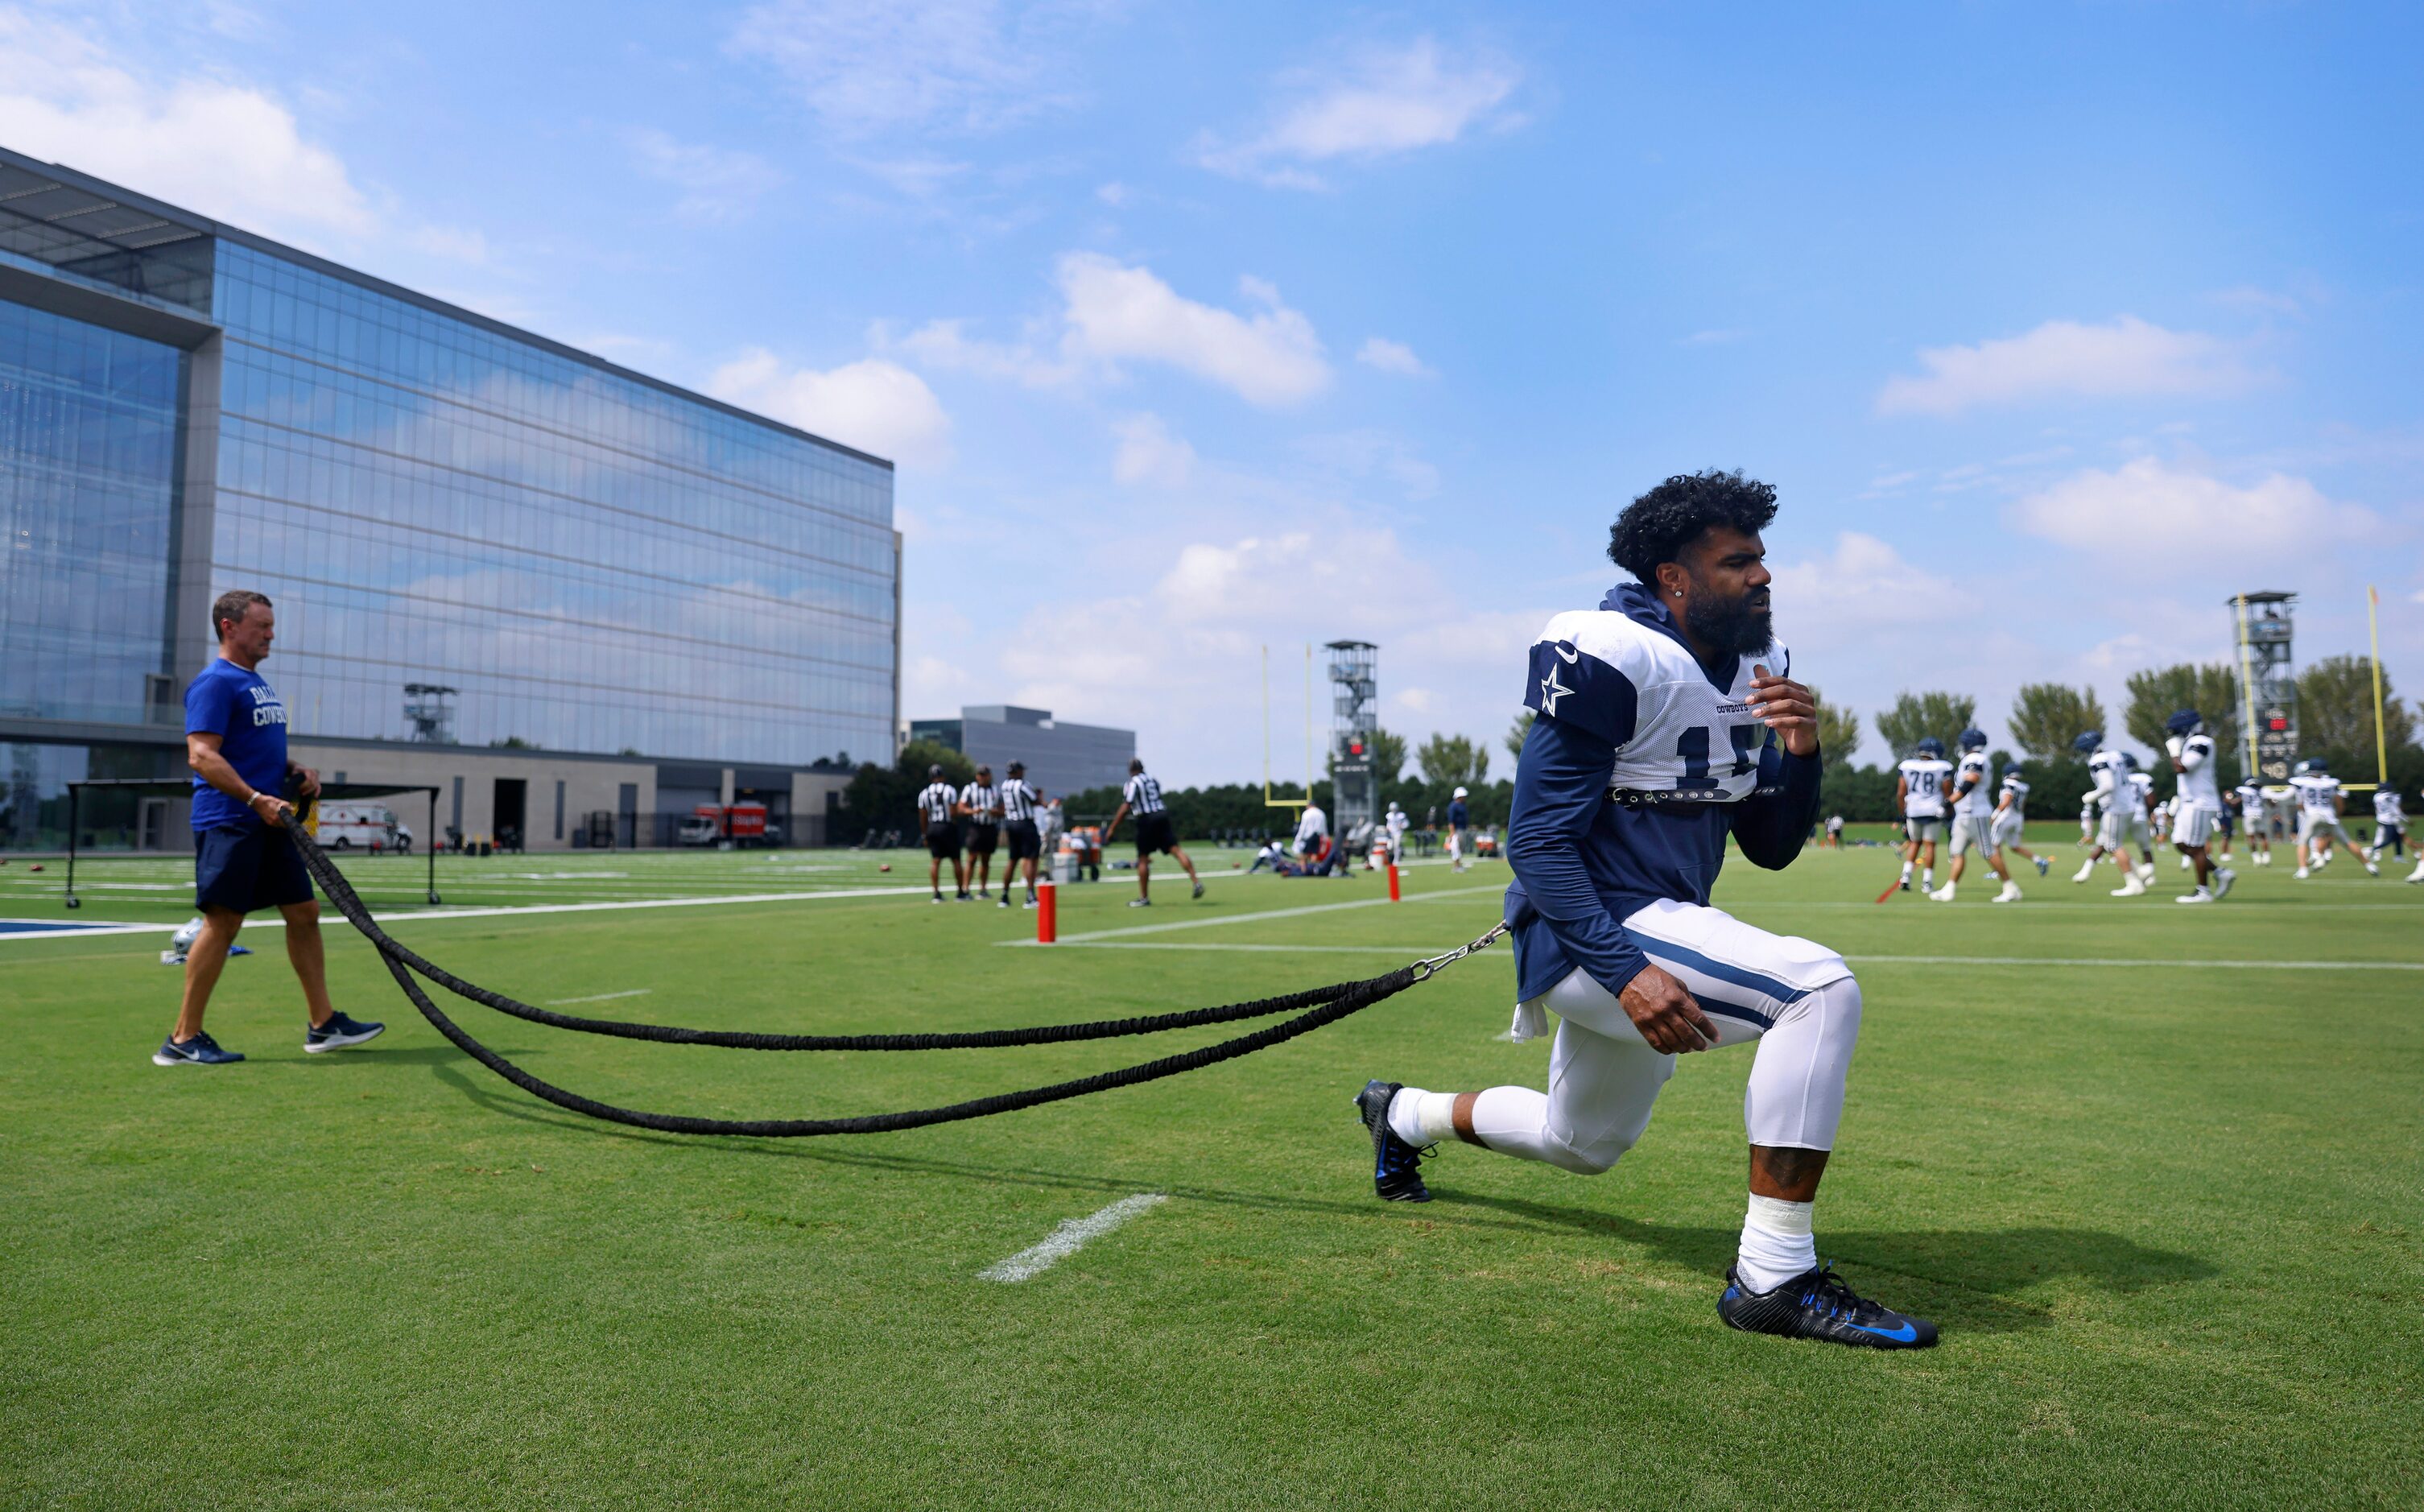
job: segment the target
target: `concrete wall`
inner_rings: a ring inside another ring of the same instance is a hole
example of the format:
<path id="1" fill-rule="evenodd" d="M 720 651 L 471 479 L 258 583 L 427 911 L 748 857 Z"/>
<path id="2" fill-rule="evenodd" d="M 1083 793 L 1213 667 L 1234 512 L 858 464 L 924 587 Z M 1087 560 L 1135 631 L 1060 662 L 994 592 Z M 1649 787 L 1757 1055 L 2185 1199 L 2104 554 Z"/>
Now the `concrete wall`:
<path id="1" fill-rule="evenodd" d="M 552 756 L 546 752 L 443 746 L 324 744 L 299 738 L 290 743 L 290 757 L 333 782 L 340 772 L 350 782 L 439 786 L 438 834 L 458 821 L 464 836 L 474 840 L 494 837 L 496 779 L 522 779 L 526 784 L 525 848 L 531 851 L 570 850 L 572 833 L 591 810 L 619 812 L 621 785 L 635 784 L 644 843 L 656 803 L 656 764 L 646 760 L 614 761 Z M 426 800 L 413 793 L 389 800 L 420 846 L 428 838 Z M 556 783 L 565 783 L 565 833 L 559 839 L 554 825 Z M 461 819 L 454 819 L 457 778 L 461 780 Z"/>

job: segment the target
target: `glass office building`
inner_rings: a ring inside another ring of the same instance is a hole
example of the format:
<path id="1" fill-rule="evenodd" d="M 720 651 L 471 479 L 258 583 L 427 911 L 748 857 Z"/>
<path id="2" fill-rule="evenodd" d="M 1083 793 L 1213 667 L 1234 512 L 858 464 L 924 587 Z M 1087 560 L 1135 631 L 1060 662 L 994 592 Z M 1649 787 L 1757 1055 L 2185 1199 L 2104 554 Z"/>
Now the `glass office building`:
<path id="1" fill-rule="evenodd" d="M 888 463 L 63 168 L 0 151 L 0 846 L 40 843 L 59 784 L 88 772 L 182 766 L 182 688 L 215 651 L 207 606 L 225 588 L 257 588 L 278 606 L 279 645 L 263 669 L 287 706 L 296 744 L 316 742 L 375 781 L 446 775 L 441 752 L 541 752 L 552 758 L 679 766 L 680 781 L 618 776 L 614 807 L 634 807 L 630 787 L 697 795 L 700 773 L 746 769 L 758 790 L 785 770 L 815 773 L 890 753 L 897 714 L 900 554 Z"/>

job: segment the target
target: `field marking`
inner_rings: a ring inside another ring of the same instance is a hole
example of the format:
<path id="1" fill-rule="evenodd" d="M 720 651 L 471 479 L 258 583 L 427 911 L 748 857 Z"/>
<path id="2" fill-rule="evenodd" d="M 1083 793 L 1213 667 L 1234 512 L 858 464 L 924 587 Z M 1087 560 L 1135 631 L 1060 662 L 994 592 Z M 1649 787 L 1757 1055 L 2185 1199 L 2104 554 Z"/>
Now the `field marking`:
<path id="1" fill-rule="evenodd" d="M 1099 940 L 1214 927 L 1264 919 L 1302 916 L 1379 906 L 1392 906 L 1392 899 L 1380 897 L 1204 918 L 1195 918 L 1082 932 L 1061 936 L 1060 944 L 1077 944 Z M 1423 894 L 1403 900 L 1411 904 L 1486 893 L 1504 894 L 1505 886 L 1494 884 Z M 1035 947 L 1039 943 L 1029 939 L 995 942 L 1000 946 Z"/>
<path id="2" fill-rule="evenodd" d="M 1234 943 L 1122 941 L 1065 938 L 1059 943 L 1080 948 L 1140 950 L 1264 953 L 1369 954 L 1392 955 L 1410 963 L 1437 952 L 1437 947 L 1253 944 Z"/>
<path id="3" fill-rule="evenodd" d="M 2279 961 L 2178 958 L 2064 958 L 1846 954 L 1846 961 L 1889 963 L 1970 965 L 2029 965 L 2071 967 L 2272 969 L 2424 971 L 2424 962 Z"/>
<path id="4" fill-rule="evenodd" d="M 549 1006 L 566 1006 L 606 1001 L 649 995 L 653 989 L 634 989 L 557 1000 L 550 1000 Z"/>
<path id="5" fill-rule="evenodd" d="M 1064 1220 L 1044 1240 L 979 1272 L 979 1279 L 1006 1283 L 1019 1283 L 1047 1269 L 1093 1240 L 1120 1227 L 1169 1200 L 1165 1194 L 1144 1193 L 1120 1200 L 1084 1218 Z"/>

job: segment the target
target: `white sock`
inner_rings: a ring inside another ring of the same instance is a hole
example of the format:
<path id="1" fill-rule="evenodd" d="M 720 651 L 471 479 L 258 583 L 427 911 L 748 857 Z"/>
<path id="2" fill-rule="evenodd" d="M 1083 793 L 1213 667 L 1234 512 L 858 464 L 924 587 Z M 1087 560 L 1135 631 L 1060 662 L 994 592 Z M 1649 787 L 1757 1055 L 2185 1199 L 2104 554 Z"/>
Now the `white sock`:
<path id="1" fill-rule="evenodd" d="M 1387 1114 L 1391 1129 L 1400 1139 L 1416 1146 L 1424 1146 L 1457 1138 L 1453 1122 L 1454 1093 L 1427 1091 L 1408 1086 L 1394 1096 Z"/>
<path id="2" fill-rule="evenodd" d="M 1933 888 L 1933 870 L 1931 866 L 1922 869 L 1922 886 Z"/>
<path id="3" fill-rule="evenodd" d="M 1735 1268 L 1741 1282 L 1752 1292 L 1766 1292 L 1817 1267 L 1812 1223 L 1813 1203 L 1792 1202 L 1750 1195 Z"/>
<path id="4" fill-rule="evenodd" d="M 1906 883 L 1911 877 L 1914 867 L 1914 863 L 1906 861 L 1903 864 L 1901 870 L 1901 879 Z"/>

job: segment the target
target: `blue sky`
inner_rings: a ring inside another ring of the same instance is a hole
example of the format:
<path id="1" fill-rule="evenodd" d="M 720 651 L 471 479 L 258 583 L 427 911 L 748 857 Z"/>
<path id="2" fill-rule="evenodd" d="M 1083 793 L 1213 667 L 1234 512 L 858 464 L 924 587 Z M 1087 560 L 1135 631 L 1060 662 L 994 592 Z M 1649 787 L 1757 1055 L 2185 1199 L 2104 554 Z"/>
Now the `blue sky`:
<path id="1" fill-rule="evenodd" d="M 2394 6 L 1395 7 L 807 0 L 722 6 L 57 6 L 0 0 L 0 138 L 899 459 L 909 716 L 1004 700 L 1139 729 L 1147 760 L 1175 782 L 1251 778 L 1261 770 L 1259 647 L 1273 646 L 1281 776 L 1302 766 L 1301 645 L 1348 635 L 1379 643 L 1385 724 L 1496 737 L 1518 701 L 1524 646 L 1550 612 L 1594 601 L 1615 574 L 1601 553 L 1615 509 L 1668 471 L 1738 465 L 1778 485 L 1779 627 L 1802 672 L 1865 715 L 1906 687 L 1976 692 L 1990 724 L 2023 680 L 2093 682 L 2113 708 L 2134 667 L 2228 654 L 2227 593 L 2277 586 L 2304 595 L 2301 658 L 2364 648 L 2363 585 L 2381 584 L 2392 675 L 2424 667 L 2424 11 Z"/>

